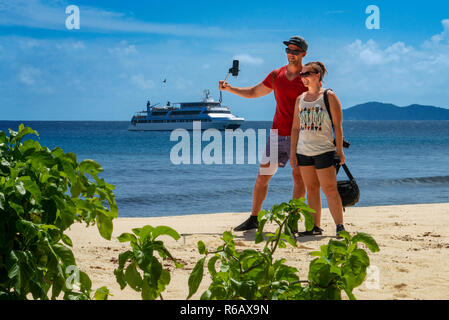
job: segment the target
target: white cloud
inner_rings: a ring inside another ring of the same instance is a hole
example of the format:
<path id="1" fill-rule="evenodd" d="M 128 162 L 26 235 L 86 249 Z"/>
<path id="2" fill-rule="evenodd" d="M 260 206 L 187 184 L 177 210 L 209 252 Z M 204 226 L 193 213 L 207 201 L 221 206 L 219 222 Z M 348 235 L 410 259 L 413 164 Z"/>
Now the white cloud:
<path id="1" fill-rule="evenodd" d="M 20 82 L 26 85 L 31 86 L 35 84 L 36 84 L 37 79 L 35 79 L 41 75 L 41 71 L 38 69 L 32 66 L 25 66 L 23 67 L 22 67 L 20 72 L 18 76 Z"/>
<path id="2" fill-rule="evenodd" d="M 80 31 L 115 32 L 125 32 L 151 34 L 160 34 L 182 36 L 211 37 L 229 37 L 233 34 L 217 27 L 205 27 L 189 24 L 155 23 L 137 20 L 124 14 L 115 12 L 107 11 L 99 8 L 84 6 L 79 6 L 81 19 Z M 67 3 L 62 1 L 55 1 L 47 2 L 39 0 L 0 0 L 0 25 L 13 26 L 19 26 L 48 29 L 53 30 L 64 30 L 67 17 L 65 10 Z"/>
<path id="3" fill-rule="evenodd" d="M 111 54 L 119 55 L 121 56 L 125 56 L 133 54 L 137 54 L 138 52 L 135 45 L 130 45 L 126 42 L 128 41 L 121 41 L 117 47 L 108 49 L 108 52 Z"/>
<path id="4" fill-rule="evenodd" d="M 371 39 L 366 41 L 358 39 L 347 45 L 341 50 L 336 50 L 329 58 L 329 75 L 325 80 L 327 86 L 333 87 L 340 93 L 347 106 L 368 101 L 378 101 L 394 103 L 400 105 L 404 105 L 416 103 L 445 107 L 449 107 L 449 92 L 447 88 L 447 82 L 449 71 L 449 19 L 442 20 L 443 32 L 429 39 L 418 46 L 412 46 L 404 42 L 400 41 L 387 45 L 382 44 Z"/>
<path id="5" fill-rule="evenodd" d="M 251 65 L 258 66 L 263 64 L 263 59 L 256 57 L 254 57 L 248 54 L 238 54 L 234 56 L 233 59 L 238 60 L 240 60 L 240 62 L 245 63 Z"/>
<path id="6" fill-rule="evenodd" d="M 444 43 L 449 44 L 449 19 L 445 19 L 441 21 L 441 22 L 443 26 L 443 31 L 439 34 L 432 36 L 430 41 L 435 44 L 437 44 Z"/>
<path id="7" fill-rule="evenodd" d="M 60 50 L 67 51 L 75 51 L 82 50 L 86 49 L 86 46 L 84 42 L 82 41 L 78 41 L 74 42 L 70 41 L 65 41 L 67 42 L 64 42 L 56 44 L 56 48 Z"/>
<path id="8" fill-rule="evenodd" d="M 408 47 L 402 42 L 397 42 L 390 46 L 385 49 L 381 49 L 375 41 L 371 39 L 364 43 L 358 39 L 351 44 L 346 47 L 348 54 L 359 60 L 359 61 L 368 65 L 383 65 L 387 64 L 391 62 L 396 62 L 405 56 L 414 51 L 413 47 Z"/>

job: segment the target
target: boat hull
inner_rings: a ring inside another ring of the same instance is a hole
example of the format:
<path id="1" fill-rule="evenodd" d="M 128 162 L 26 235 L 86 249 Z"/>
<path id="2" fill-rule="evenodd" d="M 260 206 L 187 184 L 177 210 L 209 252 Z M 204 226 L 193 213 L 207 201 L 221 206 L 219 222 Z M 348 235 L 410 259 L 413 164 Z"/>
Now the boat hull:
<path id="1" fill-rule="evenodd" d="M 193 122 L 167 122 L 165 123 L 141 123 L 131 124 L 128 129 L 130 131 L 172 131 L 178 129 L 193 130 Z M 220 130 L 233 129 L 237 129 L 243 124 L 244 120 L 237 119 L 235 120 L 211 121 L 205 121 L 195 120 L 195 122 L 201 122 L 201 130 L 214 129 Z"/>

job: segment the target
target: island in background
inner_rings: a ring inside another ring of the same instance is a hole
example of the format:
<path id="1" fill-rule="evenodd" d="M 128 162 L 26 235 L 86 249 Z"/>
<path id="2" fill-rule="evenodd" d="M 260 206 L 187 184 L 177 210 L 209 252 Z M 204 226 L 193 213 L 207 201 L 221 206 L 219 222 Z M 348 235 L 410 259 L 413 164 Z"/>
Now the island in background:
<path id="1" fill-rule="evenodd" d="M 401 107 L 391 104 L 376 102 L 368 102 L 366 103 L 357 105 L 343 110 L 343 119 L 346 120 L 449 120 L 449 109 L 442 108 L 431 106 L 427 106 L 414 104 L 406 107 Z"/>

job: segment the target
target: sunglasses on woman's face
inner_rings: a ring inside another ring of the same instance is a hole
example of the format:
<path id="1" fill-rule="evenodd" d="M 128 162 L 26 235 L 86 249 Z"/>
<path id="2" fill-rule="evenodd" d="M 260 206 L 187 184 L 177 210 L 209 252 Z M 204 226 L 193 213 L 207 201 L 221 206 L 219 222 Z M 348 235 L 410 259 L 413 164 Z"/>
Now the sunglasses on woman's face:
<path id="1" fill-rule="evenodd" d="M 287 47 L 288 48 L 285 48 L 286 53 L 289 54 L 295 55 L 295 56 L 300 54 L 300 53 L 305 51 L 300 50 L 293 50 Z"/>
<path id="2" fill-rule="evenodd" d="M 307 77 L 313 74 L 317 74 L 317 72 L 306 71 L 308 72 L 300 73 L 301 78 L 302 77 Z"/>

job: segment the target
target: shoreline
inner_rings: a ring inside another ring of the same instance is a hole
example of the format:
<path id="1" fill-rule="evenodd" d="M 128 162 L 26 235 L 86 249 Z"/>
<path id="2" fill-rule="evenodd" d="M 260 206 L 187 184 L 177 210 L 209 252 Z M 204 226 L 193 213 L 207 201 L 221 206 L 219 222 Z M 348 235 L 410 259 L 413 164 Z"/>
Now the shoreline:
<path id="1" fill-rule="evenodd" d="M 346 208 L 344 215 L 346 228 L 352 235 L 358 232 L 366 232 L 373 236 L 379 245 L 380 252 L 369 254 L 372 266 L 377 268 L 379 276 L 378 289 L 372 288 L 365 283 L 354 290 L 355 297 L 362 300 L 393 299 L 449 299 L 449 268 L 447 261 L 449 254 L 449 203 L 431 204 L 398 205 Z M 177 242 L 169 237 L 161 237 L 170 253 L 185 266 L 181 269 L 174 268 L 173 263 L 164 260 L 163 265 L 170 269 L 171 281 L 162 295 L 165 300 L 185 300 L 188 294 L 188 278 L 195 264 L 200 258 L 197 248 L 197 241 L 202 240 L 209 250 L 217 248 L 221 243 L 222 232 L 230 230 L 247 218 L 250 212 L 231 212 L 160 217 L 134 218 L 125 217 L 114 220 L 114 229 L 111 242 L 101 238 L 96 226 L 87 227 L 83 224 L 74 224 L 67 233 L 74 243 L 73 251 L 79 268 L 91 277 L 93 291 L 102 286 L 107 286 L 112 294 L 109 300 L 140 300 L 140 294 L 128 287 L 121 291 L 112 271 L 118 266 L 118 255 L 129 249 L 129 243 L 121 243 L 116 239 L 120 234 L 145 225 L 159 226 L 163 224 L 174 229 L 182 236 Z M 296 248 L 289 246 L 276 252 L 275 258 L 286 258 L 287 264 L 296 267 L 302 280 L 307 278 L 308 266 L 313 257 L 308 254 L 335 237 L 335 225 L 327 208 L 322 210 L 322 227 L 325 231 L 322 236 L 299 238 Z M 250 248 L 261 249 L 263 244 L 254 244 L 255 230 L 246 232 L 234 232 L 236 247 L 241 250 Z M 198 292 L 191 298 L 196 301 L 208 286 L 210 277 L 206 271 Z M 266 231 L 274 231 L 274 226 L 266 225 Z M 301 231 L 305 226 L 300 222 L 299 227 Z"/>

